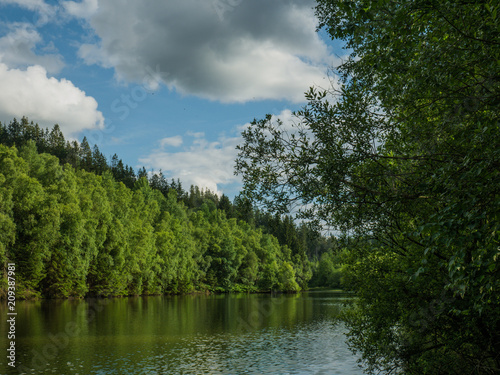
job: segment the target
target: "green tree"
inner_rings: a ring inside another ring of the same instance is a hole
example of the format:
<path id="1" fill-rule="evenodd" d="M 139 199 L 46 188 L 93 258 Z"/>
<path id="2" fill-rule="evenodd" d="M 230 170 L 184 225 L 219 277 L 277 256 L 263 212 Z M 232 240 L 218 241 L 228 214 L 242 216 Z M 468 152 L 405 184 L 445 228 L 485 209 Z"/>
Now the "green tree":
<path id="1" fill-rule="evenodd" d="M 238 220 L 242 220 L 250 224 L 254 224 L 254 210 L 251 201 L 246 197 L 241 194 L 236 196 L 233 203 L 233 211 L 235 216 Z"/>
<path id="2" fill-rule="evenodd" d="M 225 212 L 227 218 L 232 218 L 233 216 L 233 207 L 231 202 L 227 196 L 223 194 L 220 198 L 217 208 Z"/>
<path id="3" fill-rule="evenodd" d="M 91 261 L 88 277 L 89 294 L 94 295 L 108 296 L 117 295 L 123 295 L 127 293 L 127 289 L 132 280 L 129 270 L 126 263 L 127 255 L 130 254 L 128 239 L 129 231 L 129 217 L 132 192 L 121 183 L 115 181 L 109 173 L 103 173 L 101 185 L 106 194 L 102 201 L 102 213 L 100 225 L 105 234 L 105 238 L 98 250 L 96 257 Z"/>
<path id="4" fill-rule="evenodd" d="M 91 253 L 82 253 L 82 242 L 84 234 L 84 218 L 81 211 L 77 191 L 77 181 L 73 169 L 67 168 L 59 180 L 51 181 L 52 186 L 46 188 L 56 200 L 60 223 L 56 237 L 52 246 L 51 254 L 45 265 L 45 275 L 41 287 L 44 295 L 52 297 L 84 296 L 87 291 L 86 284 L 86 279 L 88 268 L 84 260 L 85 256 L 91 256 Z M 60 169 L 57 159 L 54 164 Z"/>
<path id="5" fill-rule="evenodd" d="M 10 146 L 12 145 L 16 145 L 21 146 L 24 142 L 24 133 L 25 121 L 23 121 L 24 117 L 21 122 L 17 121 L 15 117 L 12 122 L 10 122 L 6 129 L 7 131 L 7 139 L 8 143 L 5 143 Z"/>
<path id="6" fill-rule="evenodd" d="M 75 140 L 71 142 L 68 141 L 66 145 L 67 154 L 66 157 L 65 163 L 68 163 L 76 169 L 79 169 L 80 165 L 80 157 L 79 159 L 80 151 L 80 146 L 76 140 Z M 39 147 L 37 142 L 37 148 L 39 152 L 44 152 Z"/>
<path id="7" fill-rule="evenodd" d="M 182 225 L 170 213 L 165 212 L 161 220 L 157 225 L 155 233 L 155 245 L 157 253 L 157 258 L 153 266 L 156 276 L 158 284 L 162 293 L 172 292 L 177 293 L 181 291 L 179 287 L 179 275 L 183 273 L 182 267 L 183 263 L 183 257 L 189 257 L 189 252 L 181 252 L 182 245 L 185 245 L 189 240 L 189 236 L 179 243 L 179 240 L 182 235 Z"/>
<path id="8" fill-rule="evenodd" d="M 153 261 L 155 257 L 156 251 L 154 244 L 155 239 L 153 226 L 156 221 L 159 214 L 159 204 L 156 199 L 159 196 L 149 186 L 146 178 L 142 178 L 135 183 L 135 190 L 132 197 L 127 219 L 128 235 L 127 241 L 128 245 L 128 251 L 125 262 L 125 267 L 131 279 L 128 286 L 128 290 L 130 294 L 139 295 L 146 291 L 154 290 L 154 278 L 152 268 Z"/>
<path id="9" fill-rule="evenodd" d="M 12 246 L 7 249 L 7 259 L 16 263 L 18 270 L 16 274 L 19 278 L 18 288 L 19 296 L 34 294 L 38 294 L 38 287 L 45 274 L 45 262 L 50 256 L 52 247 L 56 238 L 59 227 L 59 213 L 55 197 L 48 193 L 37 179 L 31 176 L 29 164 L 23 159 L 19 157 L 16 149 L 0 145 L 0 175 L 3 175 L 3 188 L 6 198 L 12 202 L 6 207 L 12 209 L 11 220 L 6 221 L 7 229 L 13 230 L 10 223 L 14 222 L 15 228 L 15 239 Z M 8 231 L 6 235 L 6 241 L 12 243 L 12 232 Z"/>
<path id="10" fill-rule="evenodd" d="M 300 287 L 296 281 L 295 276 L 295 271 L 291 263 L 287 262 L 283 262 L 280 268 L 279 289 L 284 291 L 291 292 L 296 292 L 300 290 Z"/>
<path id="11" fill-rule="evenodd" d="M 50 133 L 48 138 L 48 142 L 47 146 L 51 151 L 51 153 L 61 160 L 66 160 L 66 141 L 62 132 L 58 124 L 55 124 Z"/>
<path id="12" fill-rule="evenodd" d="M 340 257 L 332 252 L 327 252 L 322 254 L 321 258 L 318 263 L 312 277 L 311 282 L 312 286 L 318 286 L 334 288 L 342 288 L 342 280 L 343 270 Z"/>
<path id="13" fill-rule="evenodd" d="M 147 178 L 148 174 L 144 166 L 138 171 L 137 176 L 138 180 L 139 179 L 143 177 Z M 118 162 L 118 158 L 116 154 L 113 156 L 113 160 L 115 161 L 113 164 L 113 168 L 116 168 Z M 116 155 L 116 160 L 115 158 Z"/>
<path id="14" fill-rule="evenodd" d="M 7 178 L 0 172 L 0 265 L 2 268 L 2 272 L 0 284 L 0 296 L 6 296 L 7 292 L 7 278 L 3 271 L 6 269 L 6 264 L 10 259 L 11 254 L 9 254 L 8 249 L 14 244 L 16 231 L 16 226 L 13 217 L 13 212 L 12 191 L 6 184 Z M 5 147 L 0 145 L 0 153 L 1 151 L 1 147 Z"/>
<path id="15" fill-rule="evenodd" d="M 94 147 L 92 153 L 92 169 L 95 173 L 100 175 L 101 174 L 108 170 L 108 166 L 106 158 L 99 149 L 97 145 L 94 145 Z"/>
<path id="16" fill-rule="evenodd" d="M 332 80 L 332 88 L 326 91 L 312 88 L 306 95 L 309 104 L 298 113 L 295 125 L 284 124 L 270 116 L 255 122 L 243 133 L 245 143 L 239 147 L 237 169 L 243 176 L 247 196 L 279 212 L 287 212 L 294 203 L 302 202 L 300 215 L 349 234 L 359 241 L 345 254 L 346 280 L 358 291 L 359 301 L 346 317 L 350 332 L 350 345 L 361 352 L 368 371 L 401 371 L 412 374 L 498 373 L 500 345 L 500 273 L 499 252 L 500 202 L 498 191 L 500 184 L 500 128 L 499 123 L 500 87 L 498 27 L 498 3 L 493 1 L 362 1 L 319 0 L 316 10 L 321 24 L 332 37 L 344 40 L 352 55 L 338 68 L 339 80 Z"/>
<path id="17" fill-rule="evenodd" d="M 87 171 L 91 171 L 92 169 L 92 152 L 89 144 L 86 137 L 84 137 L 80 145 L 79 149 L 80 153 L 81 167 Z"/>
<path id="18" fill-rule="evenodd" d="M 260 289 L 266 291 L 274 291 L 278 290 L 280 286 L 278 277 L 279 275 L 279 271 L 277 262 L 275 260 L 270 263 L 265 264 L 262 266 L 258 283 Z"/>

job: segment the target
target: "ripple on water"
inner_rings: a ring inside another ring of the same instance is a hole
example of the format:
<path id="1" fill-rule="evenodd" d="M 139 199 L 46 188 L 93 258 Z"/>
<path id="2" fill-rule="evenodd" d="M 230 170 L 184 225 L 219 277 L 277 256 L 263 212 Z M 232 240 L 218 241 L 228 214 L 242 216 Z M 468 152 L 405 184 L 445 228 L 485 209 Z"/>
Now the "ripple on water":
<path id="1" fill-rule="evenodd" d="M 328 374 L 362 374 L 356 364 L 356 360 L 345 347 L 342 327 L 334 326 L 328 321 L 322 321 L 297 327 L 291 330 L 285 328 L 271 329 L 240 335 L 223 334 L 207 336 L 198 335 L 187 339 L 184 343 L 170 347 L 165 347 L 165 355 L 154 357 L 154 361 L 161 361 L 170 371 L 163 373 L 196 374 Z"/>

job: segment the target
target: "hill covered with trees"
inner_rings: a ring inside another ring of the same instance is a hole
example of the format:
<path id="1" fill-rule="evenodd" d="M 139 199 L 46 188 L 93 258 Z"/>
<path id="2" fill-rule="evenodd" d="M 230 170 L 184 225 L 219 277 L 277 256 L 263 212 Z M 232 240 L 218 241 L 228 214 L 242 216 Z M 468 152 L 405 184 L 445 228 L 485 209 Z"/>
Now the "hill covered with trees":
<path id="1" fill-rule="evenodd" d="M 1 290 L 5 294 L 6 286 L 5 268 L 8 261 L 16 264 L 17 297 L 64 297 L 140 295 L 205 291 L 277 291 L 294 292 L 306 288 L 318 261 L 310 263 L 309 258 L 317 260 L 331 248 L 329 241 L 305 224 L 297 225 L 290 218 L 259 211 L 240 195 L 232 203 L 228 198 L 193 186 L 185 192 L 180 181 L 167 181 L 161 172 L 151 175 L 143 168 L 136 173 L 115 154 L 109 164 L 96 145 L 92 149 L 84 138 L 81 143 L 66 141 L 58 125 L 48 130 L 24 119 L 0 126 L 0 261 L 4 269 Z"/>

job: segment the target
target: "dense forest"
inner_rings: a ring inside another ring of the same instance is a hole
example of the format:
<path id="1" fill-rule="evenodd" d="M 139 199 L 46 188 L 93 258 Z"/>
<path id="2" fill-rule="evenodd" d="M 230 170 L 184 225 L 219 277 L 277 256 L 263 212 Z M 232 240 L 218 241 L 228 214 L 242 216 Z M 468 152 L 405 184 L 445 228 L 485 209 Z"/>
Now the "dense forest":
<path id="1" fill-rule="evenodd" d="M 179 293 L 198 291 L 277 291 L 294 292 L 307 288 L 314 269 L 320 269 L 334 247 L 331 239 L 327 239 L 305 224 L 298 225 L 288 216 L 273 215 L 255 209 L 248 200 L 238 196 L 231 202 L 228 197 L 192 186 L 185 192 L 180 181 L 167 181 L 162 173 L 150 174 L 143 168 L 136 173 L 114 154 L 109 163 L 96 144 L 92 149 L 84 137 L 82 143 L 66 141 L 58 125 L 44 130 L 26 118 L 0 126 L 0 261 L 3 266 L 2 293 L 6 290 L 5 268 L 8 261 L 17 265 L 17 297 L 61 297 L 110 296 Z M 317 276 L 311 281 L 315 285 L 328 285 L 329 276 Z"/>
<path id="2" fill-rule="evenodd" d="M 243 134 L 244 142 L 239 148 L 237 170 L 243 177 L 247 197 L 279 213 L 287 212 L 291 204 L 301 206 L 300 216 L 319 220 L 345 234 L 349 244 L 344 251 L 333 254 L 333 264 L 341 264 L 345 284 L 356 291 L 357 301 L 344 312 L 343 319 L 349 330 L 348 343 L 353 350 L 361 354 L 366 371 L 371 374 L 500 374 L 500 6 L 498 1 L 318 0 L 316 10 L 320 28 L 334 39 L 344 41 L 349 54 L 334 72 L 337 77 L 328 88 L 312 88 L 306 94 L 307 104 L 296 115 L 293 123 L 284 123 L 270 115 L 254 122 Z"/>

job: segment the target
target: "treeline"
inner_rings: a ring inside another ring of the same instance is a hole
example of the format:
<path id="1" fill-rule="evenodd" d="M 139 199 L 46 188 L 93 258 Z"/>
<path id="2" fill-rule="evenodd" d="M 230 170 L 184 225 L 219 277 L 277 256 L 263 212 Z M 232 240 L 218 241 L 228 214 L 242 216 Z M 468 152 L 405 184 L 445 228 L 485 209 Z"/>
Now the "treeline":
<path id="1" fill-rule="evenodd" d="M 154 175 L 148 180 L 145 175 L 134 175 L 133 170 L 114 157 L 110 166 L 95 145 L 93 152 L 83 143 L 65 141 L 57 125 L 49 132 L 24 119 L 0 126 L 0 205 L 0 261 L 3 267 L 1 293 L 5 294 L 7 283 L 5 270 L 8 262 L 16 263 L 17 296 L 21 298 L 35 296 L 56 297 L 110 296 L 179 293 L 208 290 L 213 291 L 296 291 L 306 288 L 312 276 L 311 264 L 307 255 L 310 251 L 324 251 L 326 240 L 303 225 L 299 227 L 289 219 L 261 213 L 239 196 L 232 204 L 228 198 L 192 186 L 189 192 L 184 192 L 179 181 L 166 184 L 161 175 Z"/>
<path id="2" fill-rule="evenodd" d="M 182 202 L 189 211 L 198 210 L 205 203 L 211 210 L 218 209 L 224 212 L 227 218 L 233 218 L 244 221 L 252 226 L 262 228 L 263 232 L 274 235 L 282 245 L 287 245 L 294 255 L 306 256 L 311 260 L 320 258 L 322 254 L 331 248 L 329 240 L 320 235 L 317 229 L 309 225 L 303 224 L 297 225 L 289 216 L 273 215 L 259 210 L 252 205 L 249 200 L 242 196 L 237 196 L 233 202 L 225 195 L 220 196 L 213 192 L 192 185 L 187 191 L 179 179 L 167 180 L 161 171 L 157 173 L 148 173 L 144 166 L 135 172 L 133 168 L 122 161 L 116 153 L 109 160 L 100 150 L 97 145 L 90 146 L 85 136 L 81 142 L 66 140 L 58 124 L 54 125 L 51 129 L 47 128 L 43 129 L 37 124 L 24 117 L 19 121 L 15 119 L 8 124 L 0 124 L 0 143 L 9 146 L 15 146 L 19 149 L 30 141 L 34 142 L 39 153 L 47 153 L 57 157 L 61 166 L 69 164 L 76 170 L 80 169 L 100 175 L 109 172 L 117 182 L 122 182 L 128 189 L 133 189 L 138 180 L 146 178 L 150 187 L 161 192 L 164 197 L 168 198 L 170 191 L 175 192 L 178 203 Z"/>

